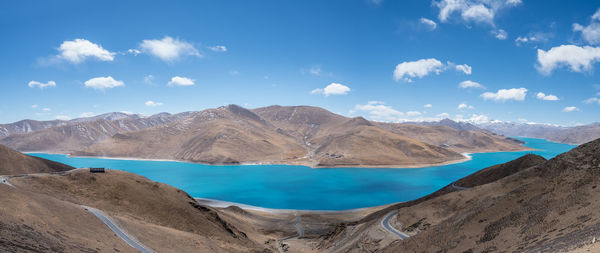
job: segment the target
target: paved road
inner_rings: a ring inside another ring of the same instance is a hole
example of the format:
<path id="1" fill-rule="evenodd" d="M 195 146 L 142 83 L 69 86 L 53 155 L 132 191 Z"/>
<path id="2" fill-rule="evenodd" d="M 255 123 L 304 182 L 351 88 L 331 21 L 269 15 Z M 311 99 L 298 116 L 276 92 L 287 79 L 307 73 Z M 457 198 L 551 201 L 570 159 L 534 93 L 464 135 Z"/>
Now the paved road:
<path id="1" fill-rule="evenodd" d="M 283 241 L 294 238 L 303 236 L 304 232 L 304 230 L 301 223 L 302 222 L 301 218 L 302 217 L 297 215 L 299 214 L 295 214 L 296 216 L 294 223 L 294 226 L 298 234 L 290 236 L 278 239 L 276 239 L 277 247 L 279 252 L 282 253 L 287 251 L 283 249 L 282 244 L 283 246 Z"/>
<path id="2" fill-rule="evenodd" d="M 10 183 L 7 179 L 6 177 L 2 176 L 0 176 L 0 183 L 2 183 L 12 187 L 16 187 Z"/>
<path id="3" fill-rule="evenodd" d="M 119 237 L 128 244 L 141 252 L 146 253 L 151 253 L 154 252 L 147 247 L 143 245 L 131 236 L 129 235 L 119 227 L 105 214 L 101 211 L 87 206 L 83 206 L 86 210 L 92 213 L 101 220 Z"/>
<path id="4" fill-rule="evenodd" d="M 406 234 L 396 229 L 390 225 L 389 221 L 398 211 L 396 210 L 391 212 L 382 220 L 381 224 L 383 228 L 399 237 L 399 238 L 403 240 L 408 238 L 409 236 Z"/>

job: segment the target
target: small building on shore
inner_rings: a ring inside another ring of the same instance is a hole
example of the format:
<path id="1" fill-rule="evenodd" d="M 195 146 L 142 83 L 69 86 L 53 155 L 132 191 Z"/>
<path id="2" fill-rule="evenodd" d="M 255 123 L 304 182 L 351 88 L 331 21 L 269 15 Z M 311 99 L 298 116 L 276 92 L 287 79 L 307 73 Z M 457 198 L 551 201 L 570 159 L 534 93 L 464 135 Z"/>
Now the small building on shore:
<path id="1" fill-rule="evenodd" d="M 90 173 L 105 173 L 105 168 L 89 168 Z"/>

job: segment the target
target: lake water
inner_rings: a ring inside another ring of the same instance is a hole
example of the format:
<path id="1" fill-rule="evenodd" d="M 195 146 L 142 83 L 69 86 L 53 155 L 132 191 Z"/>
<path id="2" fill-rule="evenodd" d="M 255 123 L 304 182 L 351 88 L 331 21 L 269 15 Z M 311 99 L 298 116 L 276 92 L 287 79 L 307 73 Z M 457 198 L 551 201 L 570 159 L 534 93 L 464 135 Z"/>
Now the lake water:
<path id="1" fill-rule="evenodd" d="M 541 139 L 521 138 L 527 146 L 539 150 L 520 152 L 500 152 L 472 154 L 472 160 L 457 164 L 420 168 L 324 168 L 314 169 L 303 166 L 279 165 L 257 165 L 221 166 L 165 161 L 143 161 L 69 157 L 65 155 L 38 153 L 29 154 L 77 167 L 102 167 L 132 172 L 146 177 L 152 180 L 168 184 L 186 191 L 192 196 L 241 203 L 261 207 L 282 209 L 331 210 L 341 210 L 381 205 L 415 199 L 436 191 L 454 181 L 486 167 L 512 160 L 528 153 L 534 153 L 549 159 L 576 146 L 550 142 Z"/>

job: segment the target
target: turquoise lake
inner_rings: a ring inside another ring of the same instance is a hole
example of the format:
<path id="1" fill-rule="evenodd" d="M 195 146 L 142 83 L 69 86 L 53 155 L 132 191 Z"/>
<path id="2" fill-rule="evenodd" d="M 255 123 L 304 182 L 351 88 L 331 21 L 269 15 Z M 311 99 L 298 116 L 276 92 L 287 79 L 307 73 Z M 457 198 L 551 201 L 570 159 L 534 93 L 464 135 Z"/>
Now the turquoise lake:
<path id="1" fill-rule="evenodd" d="M 526 142 L 526 146 L 536 149 L 536 151 L 514 152 L 500 152 L 472 154 L 472 160 L 457 164 L 420 168 L 324 168 L 314 169 L 303 166 L 279 165 L 257 165 L 221 166 L 165 161 L 143 161 L 69 157 L 65 155 L 37 153 L 28 154 L 78 167 L 102 167 L 132 172 L 146 177 L 152 180 L 168 184 L 184 190 L 192 196 L 241 203 L 261 207 L 282 209 L 331 210 L 341 210 L 375 206 L 415 199 L 436 191 L 454 181 L 486 167 L 512 160 L 528 153 L 534 153 L 549 159 L 576 146 L 550 142 L 542 139 L 518 138 Z"/>

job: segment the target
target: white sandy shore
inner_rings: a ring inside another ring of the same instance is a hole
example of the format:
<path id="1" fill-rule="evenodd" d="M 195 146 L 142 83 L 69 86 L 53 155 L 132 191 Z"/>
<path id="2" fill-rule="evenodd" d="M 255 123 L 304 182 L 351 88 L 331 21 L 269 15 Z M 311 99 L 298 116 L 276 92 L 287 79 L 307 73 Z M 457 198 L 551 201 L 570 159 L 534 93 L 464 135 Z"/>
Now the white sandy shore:
<path id="1" fill-rule="evenodd" d="M 472 153 L 460 153 L 465 157 L 462 159 L 454 160 L 445 162 L 425 164 L 409 165 L 365 165 L 333 166 L 316 167 L 305 164 L 282 163 L 260 162 L 254 162 L 235 164 L 211 164 L 194 162 L 182 160 L 166 159 L 151 159 L 147 158 L 125 157 L 99 156 L 78 156 L 67 153 L 40 151 L 28 151 L 23 154 L 39 153 L 52 154 L 65 155 L 71 158 L 92 158 L 116 160 L 150 161 L 173 162 L 189 163 L 206 165 L 217 166 L 225 166 L 248 165 L 281 165 L 304 166 L 317 169 L 320 168 L 388 168 L 393 169 L 416 168 L 421 168 L 447 165 L 460 163 L 468 161 L 472 159 L 471 155 Z M 509 153 L 514 151 L 505 151 Z"/>
<path id="2" fill-rule="evenodd" d="M 198 203 L 204 205 L 216 208 L 226 208 L 232 206 L 236 206 L 241 208 L 245 210 L 249 210 L 267 213 L 272 214 L 303 214 L 326 213 L 358 213 L 368 209 L 376 208 L 379 206 L 342 210 L 313 210 L 291 209 L 277 209 L 267 208 L 261 207 L 238 203 L 226 201 L 212 199 L 202 198 L 194 198 Z"/>

